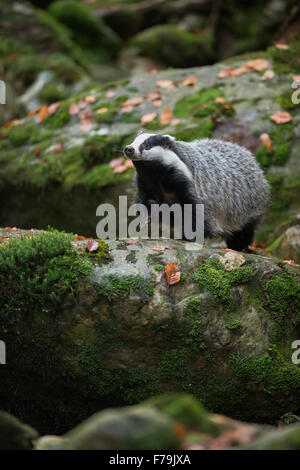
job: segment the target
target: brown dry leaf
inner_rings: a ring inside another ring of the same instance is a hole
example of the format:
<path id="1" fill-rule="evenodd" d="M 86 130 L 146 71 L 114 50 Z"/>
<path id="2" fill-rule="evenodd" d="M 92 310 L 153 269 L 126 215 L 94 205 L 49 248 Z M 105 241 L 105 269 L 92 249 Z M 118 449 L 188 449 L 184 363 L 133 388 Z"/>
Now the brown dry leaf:
<path id="1" fill-rule="evenodd" d="M 171 120 L 170 124 L 173 126 L 177 126 L 181 121 L 181 119 L 177 118 L 175 118 Z"/>
<path id="2" fill-rule="evenodd" d="M 57 111 L 60 106 L 60 103 L 59 102 L 55 102 L 50 105 L 49 104 L 48 111 L 48 115 L 52 115 Z"/>
<path id="3" fill-rule="evenodd" d="M 109 165 L 111 168 L 115 168 L 123 164 L 124 159 L 123 157 L 119 157 L 119 158 L 112 159 L 109 163 Z"/>
<path id="4" fill-rule="evenodd" d="M 78 240 L 85 240 L 86 238 L 86 237 L 76 234 L 75 233 L 75 238 Z"/>
<path id="5" fill-rule="evenodd" d="M 69 114 L 72 116 L 78 114 L 79 110 L 79 108 L 77 104 L 73 103 L 71 105 L 70 103 L 69 110 Z"/>
<path id="6" fill-rule="evenodd" d="M 175 87 L 174 82 L 171 80 L 160 80 L 156 82 L 156 85 L 161 88 L 168 89 L 174 89 Z"/>
<path id="7" fill-rule="evenodd" d="M 161 95 L 160 91 L 153 91 L 155 92 L 151 92 L 145 97 L 146 101 L 152 101 L 156 100 L 161 99 Z"/>
<path id="8" fill-rule="evenodd" d="M 87 95 L 89 96 L 85 96 L 85 101 L 89 103 L 95 103 L 96 99 L 95 96 L 91 95 Z"/>
<path id="9" fill-rule="evenodd" d="M 48 115 L 48 106 L 46 105 L 42 105 L 39 111 L 39 113 L 38 118 L 40 124 Z"/>
<path id="10" fill-rule="evenodd" d="M 160 124 L 165 125 L 170 123 L 173 117 L 173 113 L 171 109 L 170 108 L 166 108 L 166 109 L 162 111 L 159 118 Z"/>
<path id="11" fill-rule="evenodd" d="M 187 77 L 183 82 L 182 81 L 183 85 L 188 86 L 193 86 L 195 85 L 197 81 L 197 77 L 193 76 L 191 76 Z"/>
<path id="12" fill-rule="evenodd" d="M 175 263 L 171 262 L 166 265 L 165 270 L 166 275 L 167 279 L 168 285 L 173 285 L 179 282 L 181 278 L 181 273 L 179 269 Z"/>
<path id="13" fill-rule="evenodd" d="M 14 126 L 19 125 L 21 121 L 17 119 L 15 119 L 6 123 L 2 126 L 3 129 L 8 128 L 12 126 Z"/>
<path id="14" fill-rule="evenodd" d="M 266 147 L 270 152 L 273 149 L 271 140 L 269 134 L 265 133 L 262 133 L 259 138 L 261 143 L 266 146 Z"/>
<path id="15" fill-rule="evenodd" d="M 120 165 L 114 168 L 113 171 L 114 174 L 121 174 L 127 171 L 128 168 L 127 167 L 125 164 L 121 164 L 123 165 Z"/>
<path id="16" fill-rule="evenodd" d="M 267 244 L 265 243 L 257 242 L 253 242 L 250 246 L 254 249 L 265 250 L 265 249 L 267 246 Z"/>
<path id="17" fill-rule="evenodd" d="M 35 146 L 34 153 L 35 156 L 39 156 L 40 152 L 40 146 L 37 146 L 36 148 Z"/>
<path id="18" fill-rule="evenodd" d="M 126 168 L 127 169 L 134 168 L 134 164 L 133 164 L 132 160 L 128 159 L 124 162 L 124 164 Z"/>
<path id="19" fill-rule="evenodd" d="M 154 74 L 158 72 L 158 70 L 154 68 L 153 68 L 149 70 L 149 74 Z"/>
<path id="20" fill-rule="evenodd" d="M 166 247 L 167 246 L 161 246 L 157 245 L 159 246 L 153 246 L 149 247 L 154 251 L 159 252 L 161 252 L 165 251 Z"/>
<path id="21" fill-rule="evenodd" d="M 124 103 L 123 101 L 122 107 L 135 106 L 136 106 L 144 102 L 145 99 L 142 97 L 134 97 L 127 99 Z"/>
<path id="22" fill-rule="evenodd" d="M 129 113 L 133 111 L 134 107 L 132 106 L 127 106 L 125 107 L 126 106 L 122 107 L 122 113 Z"/>
<path id="23" fill-rule="evenodd" d="M 95 240 L 93 239 L 89 239 L 86 244 L 86 247 L 89 252 L 92 252 L 97 251 L 98 247 L 99 247 L 99 243 Z"/>
<path id="24" fill-rule="evenodd" d="M 254 70 L 258 72 L 262 71 L 268 68 L 269 66 L 269 62 L 265 59 L 256 59 L 254 60 L 248 61 L 246 65 Z"/>
<path id="25" fill-rule="evenodd" d="M 85 109 L 88 103 L 83 99 L 81 99 L 77 104 L 77 105 L 79 109 L 80 110 L 81 110 Z"/>
<path id="26" fill-rule="evenodd" d="M 83 132 L 88 132 L 92 127 L 92 113 L 88 108 L 88 110 L 81 112 L 79 116 L 80 122 L 80 130 Z"/>
<path id="27" fill-rule="evenodd" d="M 284 258 L 284 262 L 291 265 L 295 265 L 295 261 L 293 260 L 288 258 Z"/>
<path id="28" fill-rule="evenodd" d="M 96 112 L 96 114 L 103 114 L 107 112 L 108 110 L 108 108 L 104 107 L 103 108 L 99 108 Z"/>
<path id="29" fill-rule="evenodd" d="M 261 80 L 271 80 L 275 75 L 274 71 L 269 69 L 265 71 L 261 78 Z"/>
<path id="30" fill-rule="evenodd" d="M 162 101 L 161 99 L 157 99 L 157 100 L 152 101 L 152 104 L 156 107 L 160 107 L 162 105 Z"/>
<path id="31" fill-rule="evenodd" d="M 142 116 L 141 121 L 142 124 L 145 125 L 152 121 L 156 118 L 157 114 L 156 112 L 152 112 L 154 113 L 149 113 Z"/>
<path id="32" fill-rule="evenodd" d="M 127 240 L 125 241 L 126 245 L 136 245 L 138 242 L 138 240 Z"/>
<path id="33" fill-rule="evenodd" d="M 223 103 L 221 104 L 225 103 L 225 99 L 222 97 L 217 97 L 216 99 L 215 97 L 215 102 L 219 103 Z"/>
<path id="34" fill-rule="evenodd" d="M 291 121 L 292 119 L 292 117 L 290 113 L 285 111 L 278 111 L 270 116 L 270 119 L 276 123 L 277 124 L 283 124 Z"/>
<path id="35" fill-rule="evenodd" d="M 234 75 L 234 69 L 230 68 L 223 70 L 217 74 L 217 78 L 226 78 L 234 76 L 233 73 Z"/>
<path id="36" fill-rule="evenodd" d="M 114 97 L 116 94 L 117 93 L 113 90 L 109 90 L 106 92 L 106 96 L 105 94 L 106 98 L 107 98 L 109 99 Z"/>
<path id="37" fill-rule="evenodd" d="M 276 48 L 281 50 L 285 50 L 289 49 L 289 45 L 288 44 L 280 43 L 276 43 L 275 46 Z"/>
<path id="38" fill-rule="evenodd" d="M 63 142 L 61 143 L 54 149 L 54 153 L 56 153 L 56 154 L 60 152 L 62 152 L 60 151 L 64 148 L 64 144 Z"/>
<path id="39" fill-rule="evenodd" d="M 27 118 L 28 117 L 38 114 L 40 110 L 40 107 L 36 109 L 31 111 L 27 114 Z"/>

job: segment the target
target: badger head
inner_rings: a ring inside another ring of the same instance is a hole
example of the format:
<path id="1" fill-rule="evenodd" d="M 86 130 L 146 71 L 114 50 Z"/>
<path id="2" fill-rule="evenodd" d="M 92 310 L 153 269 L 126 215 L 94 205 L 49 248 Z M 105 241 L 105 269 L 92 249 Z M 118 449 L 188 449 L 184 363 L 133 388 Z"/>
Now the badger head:
<path id="1" fill-rule="evenodd" d="M 150 134 L 142 132 L 143 133 L 139 133 L 132 143 L 124 148 L 124 155 L 128 157 L 134 161 L 140 160 L 144 161 L 148 161 L 153 160 L 162 162 L 166 156 L 167 152 L 166 151 L 170 149 L 171 145 L 175 138 L 169 135 L 164 135 Z"/>

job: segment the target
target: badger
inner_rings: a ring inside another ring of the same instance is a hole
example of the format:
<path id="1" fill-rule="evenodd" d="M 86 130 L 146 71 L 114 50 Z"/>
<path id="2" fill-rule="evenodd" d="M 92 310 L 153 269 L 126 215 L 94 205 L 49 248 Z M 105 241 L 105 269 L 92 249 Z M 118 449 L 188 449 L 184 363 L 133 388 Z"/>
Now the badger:
<path id="1" fill-rule="evenodd" d="M 144 204 L 148 209 L 154 203 L 170 205 L 176 203 L 182 205 L 190 203 L 194 209 L 197 204 L 204 204 L 204 238 L 221 237 L 226 240 L 227 247 L 236 251 L 249 250 L 249 246 L 253 241 L 255 228 L 265 213 L 270 199 L 270 189 L 262 171 L 251 152 L 237 144 L 225 141 L 205 138 L 188 142 L 177 140 L 172 135 L 160 135 L 141 132 L 136 137 L 131 144 L 124 147 L 124 155 L 131 159 L 136 169 L 137 177 L 137 193 L 136 202 Z M 192 214 L 193 230 L 197 229 L 195 218 L 195 210 Z"/>

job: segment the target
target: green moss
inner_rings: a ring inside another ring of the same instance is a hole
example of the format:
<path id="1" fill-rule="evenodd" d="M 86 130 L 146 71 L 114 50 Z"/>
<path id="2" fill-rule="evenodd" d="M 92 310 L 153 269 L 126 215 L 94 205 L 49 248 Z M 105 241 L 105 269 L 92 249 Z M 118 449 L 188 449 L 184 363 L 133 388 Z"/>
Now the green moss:
<path id="1" fill-rule="evenodd" d="M 271 314 L 275 319 L 280 321 L 284 319 L 286 313 L 293 309 L 298 313 L 299 321 L 300 319 L 300 287 L 299 280 L 294 276 L 285 272 L 284 274 L 275 276 L 266 283 L 265 290 L 267 297 L 267 303 Z"/>
<path id="2" fill-rule="evenodd" d="M 111 260 L 112 258 L 109 252 L 109 247 L 107 243 L 103 240 L 98 240 L 98 246 L 99 244 L 97 251 L 89 252 L 87 254 L 88 258 L 91 260 L 97 261 L 99 264 L 100 260 L 102 262 L 106 262 Z"/>
<path id="3" fill-rule="evenodd" d="M 43 125 L 47 128 L 52 130 L 63 127 L 64 126 L 68 123 L 71 117 L 69 113 L 68 106 L 67 102 L 63 102 L 65 103 L 61 104 L 57 111 L 53 114 L 49 116 L 47 116 L 43 122 Z"/>
<path id="4" fill-rule="evenodd" d="M 165 268 L 163 265 L 159 264 L 154 264 L 153 267 L 154 270 L 160 272 L 164 270 Z"/>
<path id="5" fill-rule="evenodd" d="M 226 327 L 231 330 L 235 330 L 241 327 L 241 321 L 233 315 L 232 314 L 227 318 L 226 323 Z"/>
<path id="6" fill-rule="evenodd" d="M 274 70 L 277 74 L 284 73 L 300 73 L 300 38 L 299 36 L 293 41 L 289 43 L 289 49 L 285 50 L 280 50 L 274 46 L 269 48 L 268 51 L 274 62 Z"/>
<path id="7" fill-rule="evenodd" d="M 14 146 L 20 146 L 25 144 L 30 141 L 32 142 L 36 141 L 39 130 L 37 125 L 32 122 L 28 121 L 24 123 L 14 126 L 9 127 L 4 133 L 5 137 L 9 139 Z"/>
<path id="8" fill-rule="evenodd" d="M 230 291 L 231 286 L 233 286 L 248 282 L 252 278 L 253 274 L 251 266 L 244 266 L 236 269 L 230 272 L 226 271 L 223 265 L 219 261 L 213 260 L 206 260 L 205 262 L 197 266 L 197 269 L 192 278 L 198 283 L 200 287 L 206 289 L 219 301 L 229 304 L 232 299 Z"/>
<path id="9" fill-rule="evenodd" d="M 171 134 L 178 140 L 187 141 L 191 141 L 195 139 L 205 138 L 212 137 L 212 131 L 215 125 L 213 121 L 209 119 L 204 119 L 197 122 L 194 121 L 196 125 L 186 125 L 176 126 L 176 130 Z"/>
<path id="10" fill-rule="evenodd" d="M 274 165 L 283 166 L 286 162 L 291 154 L 292 146 L 292 141 L 294 137 L 293 125 L 291 123 L 287 123 L 280 126 L 274 127 L 269 133 L 273 146 L 272 150 L 268 150 L 265 145 L 260 145 L 256 152 L 256 158 L 259 163 L 263 169 L 266 169 L 273 164 Z"/>
<path id="11" fill-rule="evenodd" d="M 65 92 L 59 87 L 57 85 L 53 84 L 46 84 L 41 90 L 39 94 L 39 98 L 42 103 L 46 103 L 48 104 L 59 101 L 63 100 L 66 96 Z"/>
<path id="12" fill-rule="evenodd" d="M 213 54 L 213 44 L 212 35 L 208 33 L 198 36 L 192 33 L 184 31 L 174 25 L 166 24 L 155 26 L 143 31 L 134 37 L 130 43 L 132 46 L 137 47 L 142 54 L 151 57 L 156 60 L 160 60 L 167 65 L 175 67 L 184 67 L 204 64 L 212 58 Z"/>
<path id="13" fill-rule="evenodd" d="M 204 117 L 221 111 L 221 104 L 215 102 L 215 98 L 223 96 L 221 92 L 218 88 L 210 88 L 205 90 L 204 90 L 183 98 L 176 103 L 174 110 L 174 115 L 179 118 L 187 118 L 193 116 L 200 117 Z"/>
<path id="14" fill-rule="evenodd" d="M 57 232 L 41 233 L 28 237 L 24 236 L 18 239 L 11 239 L 9 243 L 0 249 L 0 314 L 7 316 L 12 316 L 21 310 L 23 315 L 31 315 L 35 311 L 40 309 L 52 311 L 60 306 L 63 299 L 68 296 L 72 297 L 76 291 L 80 277 L 88 274 L 91 269 L 91 265 L 84 257 L 80 257 L 71 245 L 71 236 Z"/>
<path id="15" fill-rule="evenodd" d="M 153 286 L 151 280 L 145 279 L 139 275 L 133 275 L 121 277 L 114 275 L 110 275 L 101 282 L 98 287 L 99 293 L 104 296 L 110 301 L 117 297 L 125 297 L 129 295 L 131 290 L 140 294 L 145 302 L 149 300 L 149 298 L 153 293 Z"/>

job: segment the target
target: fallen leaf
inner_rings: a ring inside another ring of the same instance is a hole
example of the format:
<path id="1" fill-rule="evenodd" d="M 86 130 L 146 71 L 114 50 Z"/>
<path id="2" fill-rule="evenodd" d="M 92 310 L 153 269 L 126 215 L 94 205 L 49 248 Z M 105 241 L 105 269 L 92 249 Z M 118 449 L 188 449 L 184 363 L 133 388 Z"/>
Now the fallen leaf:
<path id="1" fill-rule="evenodd" d="M 122 113 L 129 113 L 133 111 L 134 107 L 132 106 L 125 106 L 127 107 L 122 107 Z"/>
<path id="2" fill-rule="evenodd" d="M 158 72 L 158 70 L 154 68 L 150 69 L 149 72 L 150 74 L 154 74 Z"/>
<path id="3" fill-rule="evenodd" d="M 193 86 L 195 85 L 197 81 L 197 77 L 193 76 L 191 76 L 187 77 L 183 82 L 183 85 L 188 86 Z"/>
<path id="4" fill-rule="evenodd" d="M 126 245 L 136 245 L 138 242 L 138 240 L 127 240 L 125 241 Z"/>
<path id="5" fill-rule="evenodd" d="M 85 109 L 88 103 L 83 99 L 81 99 L 77 104 L 77 105 L 79 109 L 80 110 L 81 110 Z"/>
<path id="6" fill-rule="evenodd" d="M 40 107 L 36 109 L 31 111 L 27 114 L 27 118 L 28 117 L 38 114 L 40 110 Z"/>
<path id="7" fill-rule="evenodd" d="M 39 156 L 40 152 L 40 146 L 37 146 L 36 148 L 35 146 L 34 153 L 35 156 Z"/>
<path id="8" fill-rule="evenodd" d="M 166 108 L 166 109 L 162 111 L 159 118 L 160 124 L 165 125 L 170 123 L 173 117 L 173 113 L 171 109 L 170 108 Z"/>
<path id="9" fill-rule="evenodd" d="M 96 112 L 96 114 L 103 114 L 107 112 L 108 110 L 108 108 L 104 107 L 103 108 L 99 108 Z"/>
<path id="10" fill-rule="evenodd" d="M 300 75 L 292 75 L 293 82 L 294 81 L 300 81 Z"/>
<path id="11" fill-rule="evenodd" d="M 179 118 L 175 118 L 171 120 L 170 124 L 173 126 L 177 126 L 181 121 Z"/>
<path id="12" fill-rule="evenodd" d="M 142 116 L 141 121 L 142 124 L 145 125 L 152 121 L 156 118 L 157 114 L 156 112 L 152 112 L 154 113 L 149 113 Z"/>
<path id="13" fill-rule="evenodd" d="M 225 103 L 225 99 L 222 97 L 217 97 L 216 99 L 215 97 L 215 102 L 219 103 L 223 103 L 221 104 Z"/>
<path id="14" fill-rule="evenodd" d="M 124 103 L 123 101 L 122 107 L 132 106 L 136 106 L 144 102 L 144 98 L 142 97 L 134 97 L 127 99 Z"/>
<path id="15" fill-rule="evenodd" d="M 107 98 L 109 99 L 114 97 L 116 94 L 117 93 L 113 90 L 109 90 L 106 92 L 106 96 L 105 94 L 106 98 Z"/>
<path id="16" fill-rule="evenodd" d="M 87 95 L 89 96 L 85 96 L 85 101 L 89 103 L 94 103 L 96 100 L 95 96 L 91 95 Z"/>
<path id="17" fill-rule="evenodd" d="M 162 252 L 166 250 L 166 246 L 161 246 L 157 245 L 159 246 L 151 246 L 150 248 L 154 251 L 158 252 Z"/>
<path id="18" fill-rule="evenodd" d="M 166 275 L 167 279 L 168 285 L 173 285 L 179 282 L 181 278 L 181 273 L 179 269 L 175 263 L 171 262 L 166 265 L 165 270 Z"/>
<path id="19" fill-rule="evenodd" d="M 48 110 L 48 115 L 52 115 L 57 111 L 60 106 L 60 103 L 58 102 L 56 102 L 49 105 Z"/>
<path id="20" fill-rule="evenodd" d="M 255 60 L 248 61 L 246 65 L 254 70 L 258 72 L 262 71 L 268 68 L 269 67 L 269 63 L 267 60 L 263 59 L 255 59 Z"/>
<path id="21" fill-rule="evenodd" d="M 86 237 L 76 234 L 75 233 L 75 238 L 78 240 L 85 240 L 86 238 Z"/>
<path id="22" fill-rule="evenodd" d="M 174 84 L 172 80 L 160 80 L 156 82 L 156 85 L 161 88 L 168 89 L 173 89 L 175 88 Z"/>
<path id="23" fill-rule="evenodd" d="M 267 246 L 267 244 L 265 243 L 257 242 L 253 242 L 250 246 L 254 249 L 265 250 L 265 249 Z"/>
<path id="24" fill-rule="evenodd" d="M 152 101 L 156 100 L 161 99 L 161 95 L 160 91 L 153 91 L 155 92 L 150 92 L 145 98 L 146 101 Z"/>
<path id="25" fill-rule="evenodd" d="M 290 113 L 285 111 L 278 111 L 270 116 L 270 119 L 276 123 L 279 124 L 283 124 L 291 121 L 292 119 L 292 117 Z"/>
<path id="26" fill-rule="evenodd" d="M 283 258 L 285 259 L 283 261 L 288 264 L 290 265 L 294 265 L 295 263 L 295 261 L 291 259 L 287 258 Z"/>
<path id="27" fill-rule="evenodd" d="M 115 168 L 121 165 L 122 164 L 123 164 L 124 159 L 123 157 L 119 157 L 119 158 L 112 159 L 109 163 L 109 165 L 111 168 Z"/>
<path id="28" fill-rule="evenodd" d="M 217 74 L 217 78 L 225 78 L 232 77 L 234 72 L 234 69 L 230 68 L 223 70 Z"/>
<path id="29" fill-rule="evenodd" d="M 289 49 L 289 45 L 288 44 L 280 43 L 276 43 L 275 46 L 276 48 L 281 50 L 285 50 Z"/>
<path id="30" fill-rule="evenodd" d="M 160 107 L 162 105 L 162 101 L 161 99 L 157 99 L 157 100 L 152 101 L 152 104 L 156 107 Z"/>
<path id="31" fill-rule="evenodd" d="M 48 106 L 46 105 L 42 105 L 39 111 L 38 118 L 40 124 L 48 115 Z"/>
<path id="32" fill-rule="evenodd" d="M 69 110 L 69 114 L 72 116 L 78 114 L 79 110 L 79 108 L 77 104 L 73 103 L 71 105 L 70 103 Z"/>
<path id="33" fill-rule="evenodd" d="M 3 129 L 8 128 L 12 126 L 14 126 L 19 125 L 21 121 L 17 119 L 15 119 L 6 123 L 2 126 Z"/>
<path id="34" fill-rule="evenodd" d="M 86 247 L 89 252 L 92 252 L 97 251 L 98 247 L 99 247 L 99 243 L 95 240 L 91 239 L 89 239 L 86 244 Z"/>
<path id="35" fill-rule="evenodd" d="M 261 80 L 268 80 L 272 79 L 275 75 L 274 71 L 272 70 L 266 70 L 263 75 L 262 74 Z"/>
<path id="36" fill-rule="evenodd" d="M 62 152 L 60 151 L 64 148 L 64 144 L 63 142 L 61 143 L 56 147 L 55 146 L 54 153 L 58 154 L 56 153 Z"/>
<path id="37" fill-rule="evenodd" d="M 262 133 L 259 138 L 260 138 L 261 143 L 266 146 L 266 147 L 270 152 L 273 149 L 271 140 L 269 134 L 265 133 Z"/>

